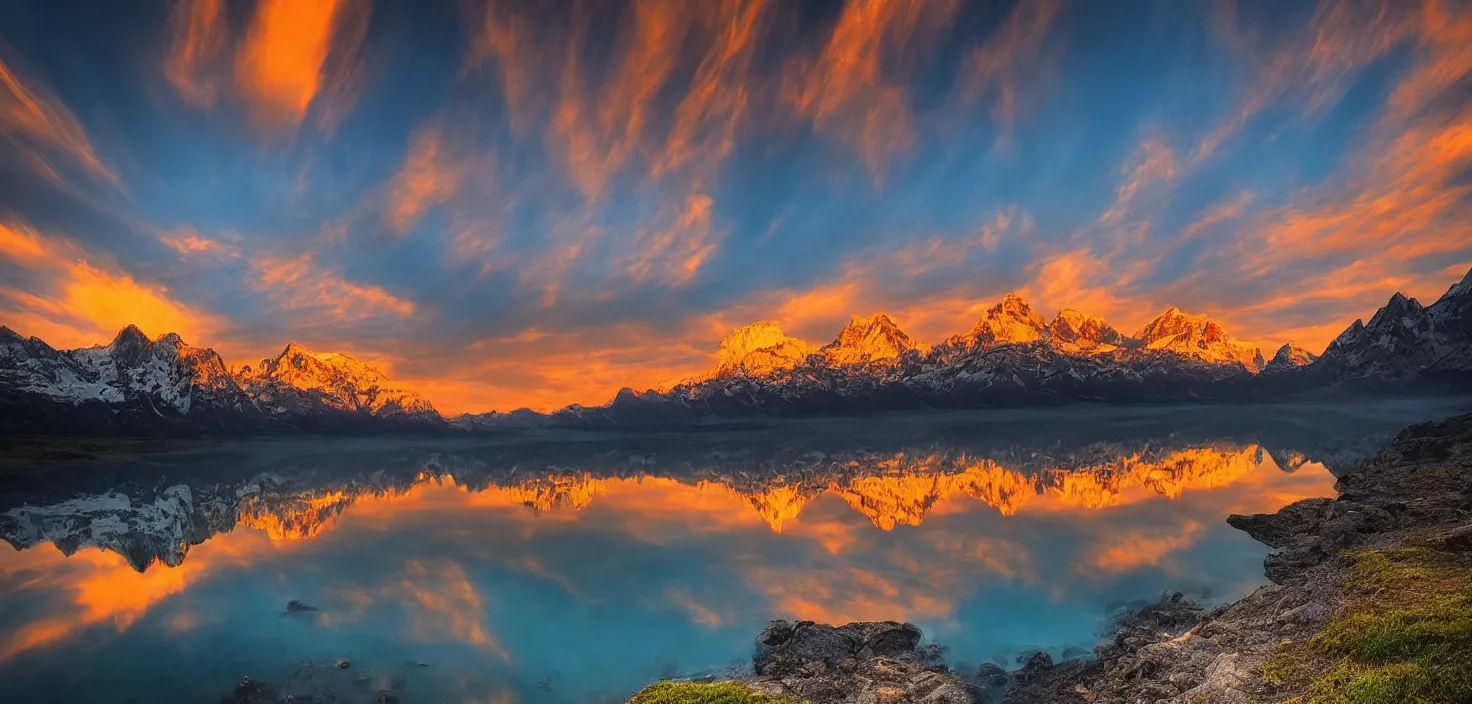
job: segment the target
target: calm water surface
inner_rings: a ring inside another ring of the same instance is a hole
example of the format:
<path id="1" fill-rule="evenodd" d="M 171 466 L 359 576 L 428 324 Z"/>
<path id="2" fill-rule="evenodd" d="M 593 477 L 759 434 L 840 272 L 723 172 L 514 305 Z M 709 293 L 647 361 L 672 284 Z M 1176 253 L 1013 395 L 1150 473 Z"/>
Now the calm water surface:
<path id="1" fill-rule="evenodd" d="M 0 549 L 0 694 L 3 701 L 214 701 L 244 674 L 302 693 L 332 692 L 346 701 L 371 701 L 382 687 L 398 690 L 404 702 L 554 702 L 615 700 L 660 675 L 695 673 L 747 661 L 755 634 L 775 615 L 838 622 L 868 619 L 910 619 L 966 667 L 990 659 L 1013 666 L 1018 653 L 1041 647 L 1063 657 L 1090 649 L 1110 612 L 1171 588 L 1220 602 L 1262 585 L 1263 547 L 1222 523 L 1227 514 L 1268 511 L 1299 498 L 1332 494 L 1333 480 L 1407 422 L 1456 411 L 1448 406 L 1389 403 L 1368 407 L 1158 408 L 952 414 L 727 428 L 655 435 L 553 434 L 498 440 L 300 440 L 242 443 L 124 463 L 75 468 L 10 482 L 0 506 L 0 534 L 17 549 Z M 315 606 L 315 612 L 287 614 L 291 599 Z"/>

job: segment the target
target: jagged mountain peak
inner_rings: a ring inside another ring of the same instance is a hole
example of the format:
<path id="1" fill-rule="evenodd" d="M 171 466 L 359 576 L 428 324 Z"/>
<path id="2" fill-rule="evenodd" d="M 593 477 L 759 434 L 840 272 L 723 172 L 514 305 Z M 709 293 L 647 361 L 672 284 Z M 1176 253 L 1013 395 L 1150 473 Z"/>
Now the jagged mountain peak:
<path id="1" fill-rule="evenodd" d="M 792 368 L 803 362 L 812 351 L 807 343 L 786 335 L 777 324 L 769 321 L 759 321 L 738 328 L 721 341 L 718 350 L 717 376 L 740 374 L 761 376 L 777 371 Z"/>
<path id="2" fill-rule="evenodd" d="M 893 320 L 890 316 L 882 312 L 876 312 L 866 316 L 857 314 L 852 314 L 850 320 L 846 328 L 865 328 L 877 326 L 898 329 L 898 325 Z"/>
<path id="3" fill-rule="evenodd" d="M 118 352 L 129 350 L 139 350 L 150 344 L 150 339 L 137 325 L 129 324 L 118 332 L 112 341 L 107 347 L 108 351 Z"/>
<path id="4" fill-rule="evenodd" d="M 897 359 L 910 351 L 928 349 L 925 345 L 914 342 L 886 313 L 874 313 L 867 316 L 853 315 L 850 321 L 839 333 L 833 342 L 819 350 L 830 364 L 841 365 L 870 363 Z"/>
<path id="5" fill-rule="evenodd" d="M 358 383 L 379 383 L 388 381 L 388 377 L 375 367 L 353 356 L 336 352 L 315 352 L 292 340 L 275 358 L 263 359 L 257 369 L 257 373 L 280 377 L 296 384 L 312 384 L 321 381 L 324 374 L 334 377 L 345 377 Z"/>
<path id="6" fill-rule="evenodd" d="M 311 356 L 316 354 L 304 345 L 295 341 L 289 341 L 278 356 L 278 358 L 296 355 L 304 355 Z"/>
<path id="7" fill-rule="evenodd" d="M 1472 296 L 1472 268 L 1467 272 L 1461 280 L 1451 286 L 1442 296 L 1439 300 L 1445 300 L 1451 298 L 1458 298 L 1466 296 Z"/>
<path id="8" fill-rule="evenodd" d="M 1111 326 L 1100 317 L 1087 314 L 1072 308 L 1063 308 L 1048 326 L 1048 332 L 1055 346 L 1066 351 L 1073 351 L 1103 353 L 1127 346 L 1129 342 L 1127 337 Z"/>
<path id="9" fill-rule="evenodd" d="M 1015 292 L 1010 292 L 1003 295 L 999 302 L 994 305 L 986 312 L 990 315 L 1006 314 L 1021 317 L 1042 320 L 1041 316 L 1035 313 L 1028 302 L 1019 294 Z"/>
<path id="10" fill-rule="evenodd" d="M 1238 363 L 1251 372 L 1260 371 L 1265 365 L 1261 351 L 1232 337 L 1223 326 L 1207 316 L 1186 314 L 1173 305 L 1142 328 L 1134 335 L 1146 349 L 1168 352 L 1211 364 Z"/>
<path id="11" fill-rule="evenodd" d="M 1024 298 L 1016 293 L 1008 293 L 997 303 L 988 308 L 969 333 L 970 342 L 986 347 L 1001 344 L 1017 344 L 1033 342 L 1046 338 L 1047 333 L 1046 322 L 1042 316 L 1035 312 Z"/>
<path id="12" fill-rule="evenodd" d="M 240 376 L 249 393 L 275 415 L 318 414 L 329 411 L 367 414 L 375 416 L 407 414 L 426 417 L 437 416 L 431 404 L 411 391 L 399 388 L 380 370 L 350 355 L 334 352 L 314 352 L 299 343 L 290 342 L 277 357 L 263 359 L 256 368 L 245 367 L 240 370 Z"/>
<path id="13" fill-rule="evenodd" d="M 1317 360 L 1319 356 L 1298 345 L 1297 343 L 1290 341 L 1280 347 L 1263 371 L 1283 371 L 1308 365 Z"/>
<path id="14" fill-rule="evenodd" d="M 1198 330 L 1204 332 L 1209 329 L 1213 336 L 1223 334 L 1224 330 L 1218 323 L 1203 315 L 1190 315 L 1175 306 L 1171 306 L 1146 324 L 1133 335 L 1147 345 L 1155 341 L 1175 336 L 1187 331 Z"/>
<path id="15" fill-rule="evenodd" d="M 1425 309 L 1416 298 L 1408 297 L 1400 292 L 1395 292 L 1386 304 L 1373 315 L 1367 326 L 1373 328 L 1383 326 L 1395 318 L 1408 318 L 1413 321 L 1424 315 Z M 1409 326 L 1415 323 L 1402 321 L 1402 324 Z"/>
<path id="16" fill-rule="evenodd" d="M 0 325 L 0 343 L 15 342 L 22 342 L 27 340 L 28 338 L 13 330 L 7 326 Z M 29 338 L 32 339 L 39 339 L 37 338 Z"/>

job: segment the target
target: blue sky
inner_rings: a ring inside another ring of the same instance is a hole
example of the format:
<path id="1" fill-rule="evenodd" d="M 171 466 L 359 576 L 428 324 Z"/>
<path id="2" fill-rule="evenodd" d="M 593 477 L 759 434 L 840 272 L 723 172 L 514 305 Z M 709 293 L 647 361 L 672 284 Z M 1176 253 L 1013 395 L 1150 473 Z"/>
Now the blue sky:
<path id="1" fill-rule="evenodd" d="M 19 1 L 0 8 L 0 323 L 64 347 L 103 343 L 130 321 L 154 336 L 174 330 L 240 364 L 274 353 L 289 339 L 370 359 L 450 411 L 605 402 L 620 386 L 659 386 L 711 368 L 717 342 L 735 326 L 766 319 L 815 344 L 830 339 L 850 315 L 884 311 L 926 342 L 967 329 L 1003 293 L 1019 291 L 1048 317 L 1065 305 L 1103 316 L 1128 333 L 1170 305 L 1216 317 L 1236 336 L 1272 349 L 1291 338 L 1314 350 L 1399 290 L 1429 303 L 1472 266 L 1472 93 L 1472 5 L 1466 2 L 966 2 L 958 0 L 811 2 L 435 2 L 243 0 L 70 4 Z"/>

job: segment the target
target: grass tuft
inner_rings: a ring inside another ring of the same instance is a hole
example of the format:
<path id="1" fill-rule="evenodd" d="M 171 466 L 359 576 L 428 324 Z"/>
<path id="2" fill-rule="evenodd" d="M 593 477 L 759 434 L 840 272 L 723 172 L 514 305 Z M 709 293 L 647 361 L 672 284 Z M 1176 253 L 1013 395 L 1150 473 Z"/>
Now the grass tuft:
<path id="1" fill-rule="evenodd" d="M 1472 565 L 1455 555 L 1424 548 L 1407 548 L 1383 551 L 1362 551 L 1346 555 L 1353 563 L 1345 585 L 1352 599 L 1345 611 L 1332 619 L 1310 644 L 1318 655 L 1336 659 L 1331 667 L 1312 678 L 1303 699 L 1307 704 L 1403 702 L 1417 704 L 1454 704 L 1472 701 Z M 1262 667 L 1263 679 L 1276 685 L 1290 684 L 1308 676 L 1305 664 L 1313 655 L 1297 648 L 1285 649 Z"/>
<path id="2" fill-rule="evenodd" d="M 757 693 L 744 685 L 733 682 L 706 683 L 662 681 L 648 686 L 633 695 L 627 704 L 798 704 L 794 699 L 768 697 Z"/>

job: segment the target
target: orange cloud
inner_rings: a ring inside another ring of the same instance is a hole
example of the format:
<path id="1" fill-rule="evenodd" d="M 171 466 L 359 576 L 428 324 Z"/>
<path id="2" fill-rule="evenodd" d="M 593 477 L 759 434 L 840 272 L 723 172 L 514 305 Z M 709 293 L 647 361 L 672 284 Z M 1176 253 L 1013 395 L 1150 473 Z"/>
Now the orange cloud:
<path id="1" fill-rule="evenodd" d="M 556 219 L 546 233 L 544 250 L 509 261 L 504 252 L 484 268 L 513 269 L 525 285 L 539 289 L 546 308 L 558 303 L 565 291 L 568 271 L 595 252 L 605 255 L 609 275 L 625 274 L 636 282 L 681 286 L 688 284 L 714 253 L 724 231 L 713 221 L 714 203 L 708 190 L 720 166 L 735 146 L 736 133 L 759 89 L 751 77 L 753 58 L 768 3 L 762 0 L 710 3 L 674 3 L 639 0 L 622 9 L 609 56 L 590 66 L 587 36 L 594 13 L 574 11 L 565 23 L 549 23 L 500 3 L 485 3 L 465 62 L 468 70 L 495 63 L 514 132 L 523 133 L 540 124 L 544 146 L 567 181 L 583 196 L 584 208 Z M 609 228 L 595 208 L 620 175 L 659 189 L 660 203 L 655 215 L 629 227 Z M 458 228 L 452 249 L 482 256 L 491 246 L 471 233 L 489 233 L 498 228 L 477 217 L 468 217 L 477 224 Z"/>
<path id="2" fill-rule="evenodd" d="M 1060 0 L 1039 0 L 1018 3 L 991 38 L 972 52 L 963 71 L 963 96 L 971 103 L 989 95 L 993 97 L 992 117 L 1002 130 L 999 140 L 1005 141 L 1029 98 L 1026 92 L 1031 89 L 1035 90 L 1038 83 L 1038 71 L 1045 37 L 1062 9 Z"/>
<path id="3" fill-rule="evenodd" d="M 223 53 L 229 34 L 223 0 L 176 0 L 170 14 L 170 30 L 171 38 L 169 52 L 165 58 L 164 73 L 166 79 L 186 102 L 201 107 L 211 107 L 216 97 L 216 87 L 208 66 Z"/>
<path id="4" fill-rule="evenodd" d="M 418 130 L 413 135 L 401 169 L 392 179 L 384 217 L 394 229 L 402 233 L 412 227 L 430 208 L 448 201 L 458 191 L 465 176 L 466 168 L 448 152 L 444 144 L 444 129 L 442 124 L 435 123 Z"/>
<path id="5" fill-rule="evenodd" d="M 159 236 L 160 242 L 176 252 L 186 261 L 203 258 L 212 259 L 238 259 L 243 253 L 239 247 L 219 240 L 201 236 L 193 227 L 185 226 Z"/>
<path id="6" fill-rule="evenodd" d="M 623 168 L 644 138 L 655 98 L 675 69 L 679 44 L 692 29 L 690 14 L 684 10 L 693 5 L 642 1 L 632 5 L 632 20 L 625 23 L 614 63 L 606 83 L 596 92 L 586 89 L 582 59 L 587 19 L 577 20 L 563 62 L 557 102 L 552 112 L 552 132 L 547 135 L 549 149 L 563 157 L 570 177 L 589 202 L 596 200 L 616 172 Z"/>
<path id="7" fill-rule="evenodd" d="M 235 58 L 235 78 L 244 98 L 251 104 L 255 118 L 263 125 L 299 125 L 313 101 L 326 87 L 344 89 L 351 81 L 350 73 L 357 67 L 353 59 L 341 58 L 329 65 L 328 60 L 335 50 L 354 55 L 361 42 L 371 4 L 366 0 L 261 0 L 257 6 L 250 28 Z"/>
<path id="8" fill-rule="evenodd" d="M 0 311 L 11 326 L 25 333 L 42 337 L 50 344 L 63 348 L 80 347 L 111 339 L 122 328 L 132 323 L 153 334 L 176 332 L 190 341 L 207 341 L 224 326 L 224 321 L 175 301 L 166 288 L 140 283 L 110 260 L 90 253 L 65 237 L 39 234 L 21 222 L 0 223 L 0 258 L 29 273 L 30 277 L 0 286 Z"/>
<path id="9" fill-rule="evenodd" d="M 116 187 L 120 186 L 119 176 L 101 161 L 81 124 L 63 102 L 41 84 L 33 82 L 28 84 L 0 57 L 0 132 L 19 152 L 22 158 L 40 175 L 60 185 L 64 180 L 52 159 L 56 152 L 64 154 L 94 176 Z"/>
<path id="10" fill-rule="evenodd" d="M 905 86 L 920 54 L 936 46 L 946 33 L 960 3 L 956 0 L 849 0 L 818 56 L 795 58 L 784 68 L 780 98 L 800 116 L 811 121 L 816 130 L 858 150 L 870 172 L 880 177 L 891 154 L 909 148 L 915 137 L 909 92 Z"/>
<path id="11" fill-rule="evenodd" d="M 750 73 L 762 19 L 767 6 L 765 0 L 703 4 L 706 14 L 700 19 L 714 31 L 714 38 L 698 66 L 690 86 L 674 113 L 674 124 L 670 129 L 663 148 L 652 158 L 651 173 L 656 179 L 667 173 L 682 171 L 688 165 L 696 167 L 697 173 L 711 171 L 727 157 L 734 147 L 737 127 L 745 116 L 753 99 Z M 698 190 L 707 186 L 699 177 L 690 187 Z"/>
<path id="12" fill-rule="evenodd" d="M 347 279 L 335 268 L 320 266 L 311 251 L 294 257 L 267 253 L 255 257 L 250 265 L 256 277 L 254 286 L 284 311 L 309 311 L 315 315 L 326 316 L 337 322 L 358 321 L 380 317 L 385 314 L 400 318 L 413 316 L 417 309 L 413 302 L 397 297 L 382 287 L 357 283 Z"/>
<path id="13" fill-rule="evenodd" d="M 1115 202 L 1098 218 L 1101 224 L 1116 225 L 1122 222 L 1141 193 L 1151 182 L 1169 182 L 1177 176 L 1177 167 L 1174 152 L 1168 145 L 1154 138 L 1146 138 L 1130 158 L 1119 170 L 1124 180 L 1117 186 Z"/>
<path id="14" fill-rule="evenodd" d="M 657 279 L 676 286 L 689 282 L 716 249 L 712 211 L 715 201 L 707 195 L 697 193 L 689 196 L 669 226 L 649 228 L 640 233 L 631 262 L 627 268 L 629 275 L 639 282 Z"/>
<path id="15" fill-rule="evenodd" d="M 1022 294 L 1040 314 L 1048 316 L 1066 307 L 1103 318 L 1112 325 L 1124 330 L 1132 330 L 1145 322 L 1146 316 L 1156 313 L 1151 303 L 1138 300 L 1121 300 L 1113 284 L 1118 274 L 1107 260 L 1097 256 L 1087 249 L 1076 249 L 1056 255 L 1041 258 L 1034 264 L 1032 281 L 1022 288 Z"/>

